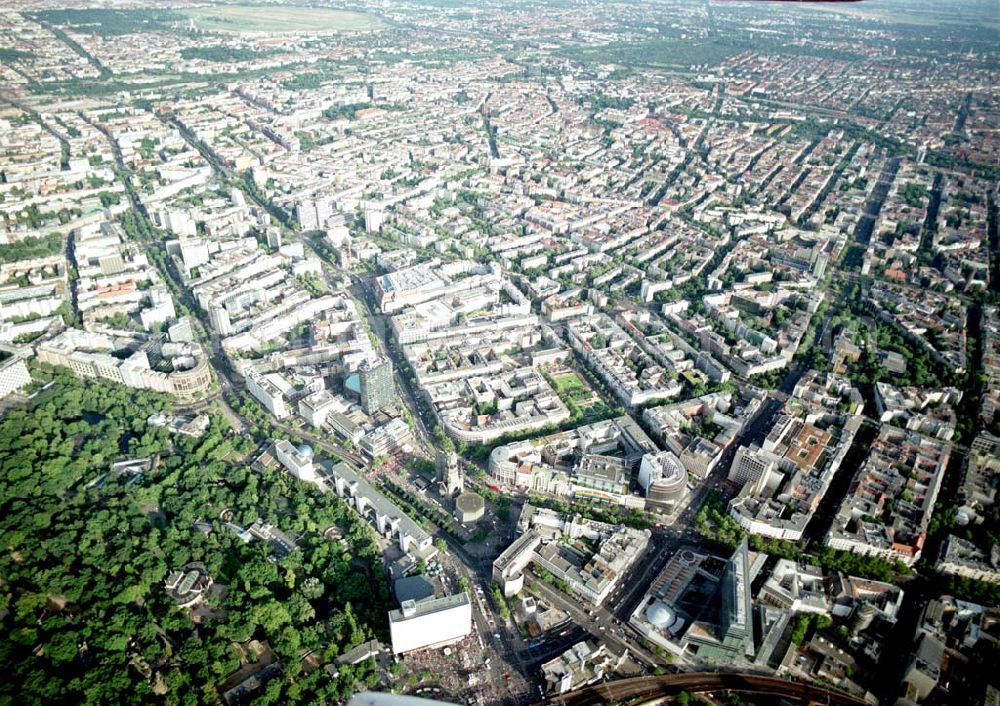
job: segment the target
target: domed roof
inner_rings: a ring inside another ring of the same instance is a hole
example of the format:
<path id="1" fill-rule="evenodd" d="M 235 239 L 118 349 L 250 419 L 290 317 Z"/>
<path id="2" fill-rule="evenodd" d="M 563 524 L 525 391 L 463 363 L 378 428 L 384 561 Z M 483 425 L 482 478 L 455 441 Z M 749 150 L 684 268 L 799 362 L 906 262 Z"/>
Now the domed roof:
<path id="1" fill-rule="evenodd" d="M 303 456 L 307 458 L 311 458 L 314 454 L 313 448 L 307 444 L 302 444 L 297 447 L 298 453 Z"/>
<path id="2" fill-rule="evenodd" d="M 647 608 L 645 615 L 648 621 L 657 628 L 664 629 L 674 622 L 676 615 L 674 611 L 668 606 L 662 602 L 656 601 Z"/>

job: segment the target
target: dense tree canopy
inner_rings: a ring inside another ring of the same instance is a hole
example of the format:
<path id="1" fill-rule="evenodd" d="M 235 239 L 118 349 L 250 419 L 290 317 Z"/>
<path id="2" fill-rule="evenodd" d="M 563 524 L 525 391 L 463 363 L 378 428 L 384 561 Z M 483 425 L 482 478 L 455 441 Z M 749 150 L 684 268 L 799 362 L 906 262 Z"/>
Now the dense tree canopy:
<path id="1" fill-rule="evenodd" d="M 0 423 L 0 619 L 6 639 L 0 642 L 0 660 L 7 674 L 0 682 L 0 704 L 107 703 L 219 703 L 219 687 L 240 665 L 241 645 L 252 638 L 267 642 L 281 664 L 281 674 L 258 696 L 257 703 L 308 703 L 347 696 L 358 683 L 377 679 L 371 662 L 342 669 L 335 679 L 322 669 L 303 673 L 301 656 L 313 651 L 324 664 L 363 640 L 384 636 L 388 593 L 379 571 L 379 551 L 370 528 L 340 501 L 277 471 L 254 472 L 247 465 L 254 443 L 231 433 L 220 417 L 214 417 L 207 433 L 199 440 L 145 425 L 149 413 L 169 407 L 166 397 L 55 373 L 55 384 L 38 395 L 28 410 L 12 410 Z M 166 595 L 164 577 L 191 561 L 202 561 L 215 581 L 229 589 L 207 606 L 219 617 L 197 624 Z M 219 519 L 225 510 L 232 512 L 232 522 L 245 527 L 261 517 L 296 538 L 298 549 L 279 559 L 264 541 L 245 543 Z M 120 459 L 152 457 L 158 460 L 155 468 L 138 479 L 106 477 L 104 483 L 90 484 Z M 340 526 L 346 542 L 326 540 L 321 532 L 332 525 Z"/>

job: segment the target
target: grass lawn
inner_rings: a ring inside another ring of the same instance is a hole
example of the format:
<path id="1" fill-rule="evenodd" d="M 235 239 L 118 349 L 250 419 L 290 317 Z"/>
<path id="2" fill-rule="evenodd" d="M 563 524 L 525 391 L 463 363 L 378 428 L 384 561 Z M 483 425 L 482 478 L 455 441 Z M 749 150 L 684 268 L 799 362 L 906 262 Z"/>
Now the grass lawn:
<path id="1" fill-rule="evenodd" d="M 570 372 L 554 376 L 553 380 L 556 386 L 556 390 L 559 395 L 565 399 L 571 399 L 584 406 L 594 401 L 594 396 L 592 391 L 580 377 L 575 372 Z"/>
<path id="2" fill-rule="evenodd" d="M 192 19 L 198 28 L 209 31 L 234 32 L 269 32 L 300 33 L 335 31 L 361 31 L 381 28 L 383 24 L 377 16 L 361 13 L 322 8 L 279 6 L 220 6 L 188 8 L 179 11 Z"/>

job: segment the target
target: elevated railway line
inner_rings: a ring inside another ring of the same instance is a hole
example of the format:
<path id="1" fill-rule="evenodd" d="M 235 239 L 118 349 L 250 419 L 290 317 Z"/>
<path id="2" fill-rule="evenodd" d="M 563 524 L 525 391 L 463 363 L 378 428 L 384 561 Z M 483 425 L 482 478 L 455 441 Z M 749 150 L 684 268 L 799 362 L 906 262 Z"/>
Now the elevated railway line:
<path id="1" fill-rule="evenodd" d="M 832 706 L 865 706 L 865 701 L 838 690 L 803 681 L 791 681 L 775 677 L 753 674 L 717 672 L 690 672 L 666 675 L 624 679 L 598 684 L 552 698 L 545 702 L 540 702 L 535 706 L 609 706 L 613 704 L 628 704 L 632 706 L 657 703 L 682 692 L 695 693 L 710 693 L 718 691 L 727 691 L 750 695 L 782 697 L 796 701 L 801 704 L 828 704 Z"/>

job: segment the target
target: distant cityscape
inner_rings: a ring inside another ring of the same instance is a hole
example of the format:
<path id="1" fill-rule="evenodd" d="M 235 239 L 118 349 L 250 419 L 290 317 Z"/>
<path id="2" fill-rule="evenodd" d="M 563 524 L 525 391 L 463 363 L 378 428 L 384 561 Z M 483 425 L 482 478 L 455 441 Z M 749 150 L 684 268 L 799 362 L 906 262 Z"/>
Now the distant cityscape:
<path id="1" fill-rule="evenodd" d="M 0 19 L 0 607 L 3 704 L 421 704 L 760 704 L 1000 704 L 1000 678 L 989 669 L 1000 654 L 1000 9 L 994 0 L 867 0 L 863 3 L 372 0 L 346 7 L 329 3 L 9 0 Z"/>

